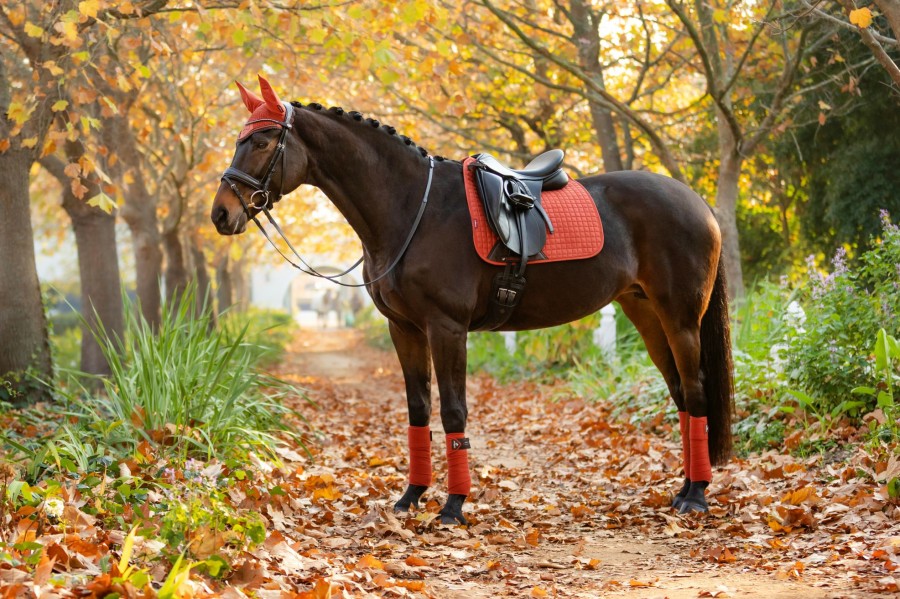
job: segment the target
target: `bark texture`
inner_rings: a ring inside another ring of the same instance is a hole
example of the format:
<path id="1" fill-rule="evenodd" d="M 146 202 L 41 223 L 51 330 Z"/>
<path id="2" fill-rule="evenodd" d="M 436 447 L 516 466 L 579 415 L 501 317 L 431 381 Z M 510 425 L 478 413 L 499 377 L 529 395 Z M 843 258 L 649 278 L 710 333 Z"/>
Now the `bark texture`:
<path id="1" fill-rule="evenodd" d="M 135 256 L 136 278 L 136 289 L 142 313 L 147 322 L 156 327 L 160 322 L 162 261 L 161 238 L 156 208 L 156 199 L 149 193 L 140 168 L 142 160 L 134 135 L 125 116 L 115 116 L 104 122 L 104 133 L 108 147 L 119 155 L 115 170 L 119 180 L 123 180 L 126 172 L 130 174 L 133 182 L 123 185 L 125 204 L 120 211 L 131 232 Z"/>
<path id="2" fill-rule="evenodd" d="M 85 322 L 82 327 L 81 360 L 81 370 L 93 374 L 107 375 L 111 373 L 109 365 L 93 333 L 101 329 L 111 338 L 122 338 L 124 327 L 123 307 L 121 296 L 121 283 L 116 241 L 115 216 L 89 204 L 75 196 L 71 189 L 69 176 L 65 174 L 63 161 L 48 156 L 40 162 L 63 186 L 62 206 L 70 218 L 76 240 L 82 300 L 82 312 Z M 84 198 L 95 196 L 99 189 L 94 182 L 82 181 L 88 188 Z"/>
<path id="3" fill-rule="evenodd" d="M 28 370 L 48 381 L 52 379 L 51 359 L 47 329 L 35 259 L 33 232 L 30 215 L 29 172 L 33 159 L 30 151 L 10 150 L 0 154 L 0 275 L 0 383 L 7 381 L 20 401 L 34 402 L 49 397 L 44 385 L 21 380 L 21 374 Z"/>
<path id="4" fill-rule="evenodd" d="M 574 38 L 573 42 L 578 49 L 579 64 L 585 73 L 598 88 L 605 90 L 603 68 L 600 61 L 599 15 L 582 0 L 572 0 L 570 4 L 570 17 L 573 28 Z M 595 100 L 588 100 L 592 122 L 597 140 L 600 147 L 605 172 L 624 170 L 624 168 L 612 113 Z"/>

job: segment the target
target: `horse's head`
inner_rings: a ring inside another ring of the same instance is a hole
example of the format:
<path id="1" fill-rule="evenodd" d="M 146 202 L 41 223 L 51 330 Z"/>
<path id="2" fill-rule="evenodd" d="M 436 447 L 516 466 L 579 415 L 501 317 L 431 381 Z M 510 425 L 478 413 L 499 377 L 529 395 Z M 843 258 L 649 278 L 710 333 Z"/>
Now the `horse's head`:
<path id="1" fill-rule="evenodd" d="M 295 189 L 305 180 L 307 164 L 306 154 L 296 136 L 288 134 L 293 126 L 294 107 L 280 100 L 270 85 L 263 77 L 259 76 L 261 98 L 237 83 L 244 104 L 250 113 L 250 117 L 239 134 L 235 153 L 230 166 L 224 173 L 212 206 L 211 218 L 220 234 L 227 235 L 244 232 L 247 221 L 265 208 L 269 208 L 285 194 Z"/>

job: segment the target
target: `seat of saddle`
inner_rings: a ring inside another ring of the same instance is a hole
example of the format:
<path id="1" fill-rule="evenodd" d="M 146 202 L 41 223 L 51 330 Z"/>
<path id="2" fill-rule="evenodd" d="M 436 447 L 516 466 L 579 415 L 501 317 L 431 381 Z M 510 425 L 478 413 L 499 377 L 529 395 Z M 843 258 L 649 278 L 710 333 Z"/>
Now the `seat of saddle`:
<path id="1" fill-rule="evenodd" d="M 593 199 L 584 187 L 576 181 L 570 179 L 564 187 L 556 190 L 542 190 L 541 203 L 553 225 L 553 233 L 549 234 L 541 252 L 529 259 L 529 264 L 584 259 L 597 255 L 603 247 L 604 237 L 601 219 Z M 501 243 L 498 235 L 491 227 L 479 194 L 474 172 L 470 167 L 476 160 L 470 156 L 463 163 L 463 173 L 468 207 L 470 213 L 475 249 L 482 260 L 491 264 L 500 265 L 518 261 L 519 256 Z"/>

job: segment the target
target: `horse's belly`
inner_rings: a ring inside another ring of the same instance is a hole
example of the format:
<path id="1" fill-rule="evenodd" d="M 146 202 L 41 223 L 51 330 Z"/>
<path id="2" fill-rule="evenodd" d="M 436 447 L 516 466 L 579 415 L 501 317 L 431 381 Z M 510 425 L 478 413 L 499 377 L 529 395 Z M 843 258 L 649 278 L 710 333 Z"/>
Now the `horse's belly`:
<path id="1" fill-rule="evenodd" d="M 526 285 L 522 300 L 508 321 L 500 330 L 523 330 L 550 327 L 574 321 L 592 314 L 612 301 L 632 283 L 629 277 L 606 264 L 601 260 L 592 259 L 571 262 L 529 265 L 525 273 Z"/>

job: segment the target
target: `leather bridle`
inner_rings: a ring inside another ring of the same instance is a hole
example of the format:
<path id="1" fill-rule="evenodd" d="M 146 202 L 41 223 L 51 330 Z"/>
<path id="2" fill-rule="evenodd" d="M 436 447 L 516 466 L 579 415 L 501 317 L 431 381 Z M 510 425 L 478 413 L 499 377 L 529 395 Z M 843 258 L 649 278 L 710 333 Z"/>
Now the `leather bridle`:
<path id="1" fill-rule="evenodd" d="M 240 201 L 246 214 L 251 218 L 250 207 L 262 211 L 267 210 L 282 197 L 282 190 L 285 172 L 284 163 L 286 138 L 288 131 L 292 129 L 293 107 L 290 103 L 283 103 L 285 110 L 285 117 L 283 121 L 265 118 L 248 121 L 245 126 L 263 122 L 270 122 L 280 127 L 281 131 L 275 150 L 269 161 L 261 180 L 254 177 L 232 166 L 228 167 L 223 174 L 222 180 L 229 184 L 230 188 Z M 281 180 L 279 187 L 278 198 L 271 200 L 269 186 L 279 157 L 282 161 Z M 236 184 L 235 180 L 241 182 L 254 190 L 247 203 Z M 262 194 L 262 204 L 254 204 L 254 197 L 258 194 Z"/>
<path id="2" fill-rule="evenodd" d="M 343 287 L 364 287 L 384 278 L 396 267 L 408 248 L 420 223 L 428 202 L 434 172 L 434 158 L 428 155 L 429 169 L 426 187 L 423 198 L 411 229 L 399 253 L 382 274 L 361 284 L 348 284 L 337 279 L 356 269 L 365 260 L 363 255 L 353 265 L 339 274 L 327 275 L 318 272 L 303 259 L 287 238 L 269 210 L 283 197 L 283 187 L 285 172 L 285 152 L 287 132 L 293 128 L 294 107 L 289 103 L 283 102 L 286 110 L 284 121 L 266 118 L 249 121 L 244 126 L 262 122 L 270 122 L 280 127 L 281 131 L 275 150 L 267 165 L 262 179 L 258 179 L 232 166 L 227 167 L 221 178 L 238 198 L 248 219 L 252 220 L 277 252 L 293 267 L 309 275 L 328 280 Z M 251 208 L 263 213 L 298 260 L 302 266 L 295 263 L 276 245 L 262 224 L 252 212 Z M 269 186 L 278 160 L 281 160 L 281 179 L 276 197 L 272 198 Z M 238 188 L 236 181 L 253 189 L 248 202 Z M 259 194 L 262 198 L 261 203 L 255 203 L 253 198 Z"/>

